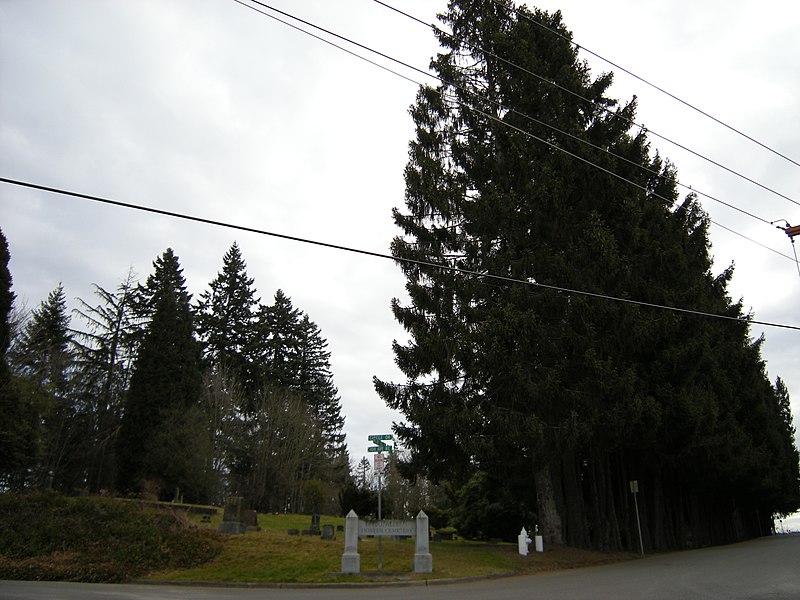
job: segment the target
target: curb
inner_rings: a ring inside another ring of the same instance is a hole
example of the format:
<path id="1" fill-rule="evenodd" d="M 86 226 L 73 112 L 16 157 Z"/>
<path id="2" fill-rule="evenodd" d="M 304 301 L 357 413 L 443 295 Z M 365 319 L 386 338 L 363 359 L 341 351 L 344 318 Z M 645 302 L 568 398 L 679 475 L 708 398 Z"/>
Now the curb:
<path id="1" fill-rule="evenodd" d="M 226 582 L 178 581 L 134 580 L 127 583 L 139 585 L 217 588 L 268 589 L 345 589 L 395 587 L 424 587 L 468 583 L 509 577 L 513 577 L 514 573 L 469 577 L 441 579 L 433 579 L 401 581 L 352 582 L 308 583 L 262 583 L 256 582 L 248 583 Z"/>

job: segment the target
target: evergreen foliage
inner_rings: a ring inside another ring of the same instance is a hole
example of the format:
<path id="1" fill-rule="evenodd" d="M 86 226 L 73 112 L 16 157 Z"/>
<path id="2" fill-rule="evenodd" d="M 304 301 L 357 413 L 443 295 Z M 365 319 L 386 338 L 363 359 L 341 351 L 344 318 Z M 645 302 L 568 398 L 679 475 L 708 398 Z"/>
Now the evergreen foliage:
<path id="1" fill-rule="evenodd" d="M 199 346 L 194 337 L 190 298 L 178 259 L 170 248 L 154 262 L 154 272 L 140 289 L 143 296 L 141 306 L 147 307 L 150 317 L 134 366 L 117 444 L 120 490 L 141 491 L 150 482 L 155 483 L 162 499 L 171 499 L 174 493 L 184 493 L 187 500 L 201 501 L 210 495 L 210 435 L 203 418 L 201 403 L 203 395 L 202 380 L 199 364 Z"/>
<path id="2" fill-rule="evenodd" d="M 535 511 L 547 539 L 603 549 L 633 548 L 638 539 L 627 481 L 637 478 L 644 493 L 646 544 L 662 548 L 728 541 L 767 532 L 772 514 L 798 505 L 797 465 L 787 453 L 787 422 L 778 415 L 779 400 L 766 379 L 758 341 L 751 341 L 742 306 L 726 295 L 733 268 L 712 276 L 706 214 L 693 194 L 679 202 L 674 167 L 649 149 L 645 132 L 628 133 L 636 108 L 635 100 L 621 105 L 605 95 L 613 77 L 608 73 L 592 79 L 558 13 L 515 11 L 498 3 L 454 0 L 442 20 L 452 33 L 437 33 L 443 49 L 431 65 L 444 84 L 422 88 L 411 111 L 416 127 L 406 170 L 406 207 L 393 214 L 401 233 L 392 243 L 393 256 L 536 283 L 723 314 L 743 321 L 714 320 L 516 284 L 503 284 L 401 261 L 410 303 L 392 302 L 393 315 L 411 336 L 408 345 L 394 344 L 395 360 L 407 379 L 404 383 L 374 382 L 380 396 L 408 419 L 395 429 L 412 456 L 406 471 L 449 481 L 471 494 L 481 473 L 491 474 L 496 497 L 524 499 L 519 512 Z M 555 149 L 544 140 L 602 167 L 604 171 Z"/>
<path id="3" fill-rule="evenodd" d="M 222 270 L 201 295 L 193 311 L 179 259 L 170 248 L 154 261 L 154 272 L 140 285 L 130 272 L 113 293 L 95 284 L 96 304 L 78 299 L 78 329 L 71 329 L 63 290 L 60 286 L 17 328 L 12 327 L 12 302 L 7 245 L 3 237 L 0 277 L 2 319 L 0 363 L 0 450 L 0 490 L 51 486 L 65 492 L 110 490 L 139 496 L 223 502 L 226 494 L 244 495 L 256 510 L 302 510 L 308 502 L 304 490 L 310 481 L 325 497 L 324 508 L 330 510 L 349 473 L 340 400 L 332 378 L 329 350 L 319 327 L 279 289 L 273 305 L 260 305 L 239 246 L 235 242 L 224 256 Z"/>
<path id="4" fill-rule="evenodd" d="M 115 292 L 110 292 L 95 284 L 95 294 L 101 302 L 94 307 L 79 298 L 81 307 L 74 312 L 84 322 L 85 330 L 76 332 L 76 339 L 79 392 L 90 416 L 88 439 L 89 454 L 87 458 L 88 488 L 94 492 L 113 489 L 115 468 L 114 450 L 122 416 L 123 403 L 129 384 L 138 345 L 140 325 L 136 317 L 134 306 L 136 291 L 136 283 L 133 273 L 129 272 L 125 280 L 120 283 Z"/>
<path id="5" fill-rule="evenodd" d="M 346 474 L 347 461 L 340 402 L 330 369 L 330 354 L 319 327 L 302 311 L 294 307 L 290 298 L 281 290 L 276 291 L 273 305 L 263 305 L 257 300 L 253 279 L 247 275 L 245 262 L 238 245 L 234 244 L 223 258 L 222 270 L 201 295 L 196 311 L 208 374 L 207 415 L 210 420 L 214 447 L 214 471 L 220 478 L 219 494 L 231 492 L 246 496 L 252 506 L 260 510 L 297 510 L 304 504 L 303 487 L 307 481 L 318 480 L 334 488 L 340 485 Z"/>
<path id="6" fill-rule="evenodd" d="M 253 336 L 254 314 L 258 301 L 255 295 L 254 280 L 247 275 L 246 266 L 238 244 L 234 243 L 223 257 L 223 269 L 210 284 L 208 289 L 200 294 L 195 313 L 196 317 L 198 337 L 202 341 L 206 361 L 218 367 L 224 368 L 226 372 L 242 382 L 246 382 L 250 366 L 247 359 Z"/>
<path id="7" fill-rule="evenodd" d="M 38 432 L 32 435 L 38 446 L 28 465 L 29 483 L 66 491 L 78 489 L 84 486 L 83 460 L 86 450 L 84 434 L 86 427 L 86 411 L 75 391 L 75 351 L 63 287 L 59 285 L 31 314 L 15 341 L 11 351 L 18 392 L 25 410 L 36 420 Z"/>
<path id="8" fill-rule="evenodd" d="M 11 317 L 15 296 L 12 290 L 12 279 L 8 266 L 10 255 L 6 238 L 0 228 L 0 489 L 20 489 L 28 480 L 31 457 L 36 456 L 39 434 L 38 429 L 37 416 L 30 405 L 20 392 L 19 386 L 12 377 L 8 354 L 12 337 L 12 328 Z"/>

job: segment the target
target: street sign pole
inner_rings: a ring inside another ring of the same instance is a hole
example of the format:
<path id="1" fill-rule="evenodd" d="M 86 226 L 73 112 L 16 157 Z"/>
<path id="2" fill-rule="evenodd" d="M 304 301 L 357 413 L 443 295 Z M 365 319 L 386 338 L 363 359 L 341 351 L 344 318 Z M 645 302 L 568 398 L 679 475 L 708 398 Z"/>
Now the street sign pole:
<path id="1" fill-rule="evenodd" d="M 375 443 L 375 445 L 368 447 L 368 452 L 376 452 L 374 467 L 377 475 L 378 485 L 378 520 L 382 520 L 382 476 L 384 464 L 382 452 L 392 452 L 392 447 L 385 443 L 393 439 L 392 434 L 375 434 L 368 436 L 368 440 Z M 378 550 L 377 567 L 379 571 L 382 570 L 382 536 L 378 535 Z"/>
<path id="2" fill-rule="evenodd" d="M 382 518 L 381 509 L 381 498 L 382 482 L 381 478 L 382 474 L 381 471 L 378 471 L 378 518 L 379 522 Z M 378 536 L 378 552 L 377 567 L 379 571 L 382 570 L 382 536 Z"/>
<path id="3" fill-rule="evenodd" d="M 638 532 L 640 544 L 640 550 L 642 557 L 644 554 L 642 535 L 640 519 L 638 505 L 637 494 L 639 490 L 638 485 L 638 480 L 631 480 L 630 483 L 630 488 L 634 498 L 635 508 L 637 523 Z"/>

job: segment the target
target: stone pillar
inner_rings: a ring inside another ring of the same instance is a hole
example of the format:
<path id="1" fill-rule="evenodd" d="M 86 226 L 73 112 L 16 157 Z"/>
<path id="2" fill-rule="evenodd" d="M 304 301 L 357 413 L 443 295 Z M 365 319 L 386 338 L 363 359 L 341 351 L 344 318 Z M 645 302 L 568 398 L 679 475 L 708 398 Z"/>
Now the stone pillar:
<path id="1" fill-rule="evenodd" d="M 345 543 L 344 552 L 341 559 L 341 573 L 360 573 L 360 556 L 358 552 L 358 534 L 359 527 L 358 516 L 352 509 L 345 518 Z"/>
<path id="2" fill-rule="evenodd" d="M 415 573 L 432 573 L 432 557 L 429 551 L 429 517 L 421 510 L 416 517 L 415 553 L 413 564 Z"/>

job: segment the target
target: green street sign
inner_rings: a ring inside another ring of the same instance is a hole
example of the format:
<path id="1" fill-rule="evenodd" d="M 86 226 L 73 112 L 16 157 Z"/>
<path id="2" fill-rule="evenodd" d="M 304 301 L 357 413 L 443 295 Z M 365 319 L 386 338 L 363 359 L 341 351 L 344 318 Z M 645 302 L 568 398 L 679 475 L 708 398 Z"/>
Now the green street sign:
<path id="1" fill-rule="evenodd" d="M 378 442 L 382 440 L 392 440 L 394 435 L 390 434 L 373 434 L 375 435 L 370 435 L 368 436 L 368 440 Z"/>
<path id="2" fill-rule="evenodd" d="M 368 453 L 369 452 L 392 452 L 393 448 L 384 444 L 385 445 L 379 446 L 371 446 L 367 448 Z"/>

